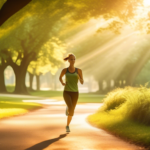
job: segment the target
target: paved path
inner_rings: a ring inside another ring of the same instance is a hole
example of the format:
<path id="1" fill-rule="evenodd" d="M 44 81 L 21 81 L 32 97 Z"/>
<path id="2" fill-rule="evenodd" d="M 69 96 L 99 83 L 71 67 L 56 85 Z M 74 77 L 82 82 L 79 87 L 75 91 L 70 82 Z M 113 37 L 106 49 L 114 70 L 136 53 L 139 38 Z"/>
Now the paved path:
<path id="1" fill-rule="evenodd" d="M 8 119 L 4 119 L 0 121 L 0 150 L 140 150 L 141 148 L 131 144 L 125 142 L 115 137 L 100 129 L 93 127 L 86 122 L 86 117 L 90 114 L 94 113 L 101 105 L 96 103 L 84 104 L 78 104 L 76 107 L 75 114 L 70 124 L 71 133 L 66 133 L 65 129 L 66 123 L 65 109 L 66 107 L 64 102 L 56 102 L 52 101 L 44 101 L 49 104 L 44 108 L 34 111 L 22 116 L 13 117 Z"/>

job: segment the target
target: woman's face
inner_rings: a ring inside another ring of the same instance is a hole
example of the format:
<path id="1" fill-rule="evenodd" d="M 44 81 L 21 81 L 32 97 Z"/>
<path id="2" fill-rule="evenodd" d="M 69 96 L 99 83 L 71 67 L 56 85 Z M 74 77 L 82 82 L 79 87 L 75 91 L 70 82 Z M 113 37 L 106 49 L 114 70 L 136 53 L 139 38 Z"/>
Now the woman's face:
<path id="1" fill-rule="evenodd" d="M 74 64 L 75 62 L 75 57 L 72 55 L 71 55 L 68 60 L 68 61 L 70 64 Z"/>

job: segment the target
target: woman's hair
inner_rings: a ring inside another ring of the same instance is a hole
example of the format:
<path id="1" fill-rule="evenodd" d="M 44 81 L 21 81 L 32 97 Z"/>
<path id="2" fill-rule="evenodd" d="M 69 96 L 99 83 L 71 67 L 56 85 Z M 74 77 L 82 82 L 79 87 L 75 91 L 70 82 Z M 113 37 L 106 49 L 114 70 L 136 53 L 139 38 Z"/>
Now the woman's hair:
<path id="1" fill-rule="evenodd" d="M 74 54 L 73 53 L 69 53 L 68 56 L 63 59 L 65 61 L 67 61 L 71 55 L 75 57 L 76 58 Z"/>

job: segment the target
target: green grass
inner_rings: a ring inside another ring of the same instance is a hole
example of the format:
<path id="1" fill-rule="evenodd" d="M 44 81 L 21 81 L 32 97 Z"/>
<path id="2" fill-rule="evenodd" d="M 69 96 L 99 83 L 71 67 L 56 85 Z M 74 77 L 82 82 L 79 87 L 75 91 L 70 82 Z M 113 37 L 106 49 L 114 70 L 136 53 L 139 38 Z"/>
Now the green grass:
<path id="1" fill-rule="evenodd" d="M 48 91 L 37 91 L 31 92 L 29 93 L 33 96 L 47 97 L 57 97 L 58 95 L 58 97 L 61 96 L 62 96 L 63 92 L 61 91 L 55 91 L 52 90 Z"/>
<path id="2" fill-rule="evenodd" d="M 0 109 L 11 108 L 23 108 L 21 109 L 31 110 L 35 108 L 35 107 L 39 107 L 40 105 L 40 107 L 43 105 L 36 103 L 30 103 L 24 102 L 20 102 L 10 101 L 12 102 L 8 101 L 2 101 L 1 99 L 0 104 Z"/>
<path id="3" fill-rule="evenodd" d="M 25 99 L 24 98 L 20 98 L 4 97 L 0 97 L 0 119 L 5 118 L 6 118 L 18 115 L 24 114 L 32 110 L 41 108 L 44 107 L 40 104 L 34 103 L 29 103 L 23 102 L 21 101 Z M 30 99 L 32 99 L 31 97 Z"/>
<path id="4" fill-rule="evenodd" d="M 87 117 L 89 123 L 94 126 L 105 130 L 114 135 L 132 143 L 134 143 L 141 146 L 148 147 L 150 146 L 150 126 L 147 126 L 138 122 L 132 121 L 134 120 L 129 120 L 124 118 L 120 115 L 116 114 L 117 115 L 113 114 L 115 115 L 104 113 L 96 113 L 98 114 L 94 114 Z"/>
<path id="5" fill-rule="evenodd" d="M 110 132 L 111 133 L 124 139 L 133 143 L 138 144 L 142 146 L 149 147 L 150 149 L 150 123 L 149 119 L 150 113 L 150 88 L 143 87 L 137 88 L 127 87 L 123 89 L 117 89 L 107 94 L 106 98 L 104 100 L 104 105 L 96 111 L 96 113 L 89 116 L 88 117 L 87 119 L 92 125 Z"/>
<path id="6" fill-rule="evenodd" d="M 80 90 L 79 93 L 78 103 L 102 103 L 104 98 L 107 96 L 104 95 L 100 95 L 94 92 L 88 93 L 80 93 Z M 44 97 L 46 98 L 50 98 L 59 100 L 63 100 L 63 91 L 58 91 L 51 90 L 47 91 L 31 91 L 33 92 L 29 91 L 29 92 L 31 96 L 38 96 L 40 98 L 44 99 Z M 13 92 L 14 88 L 14 85 L 9 85 L 8 84 L 7 89 L 9 92 Z M 18 99 L 17 99 L 18 101 L 20 100 Z M 12 99 L 14 99 L 13 97 Z"/>
<path id="7" fill-rule="evenodd" d="M 41 100 L 45 98 L 39 98 L 41 97 L 37 98 L 25 98 L 21 97 L 23 98 L 16 97 L 18 98 L 12 97 L 6 97 L 0 96 L 0 102 L 1 100 L 6 101 L 11 101 L 20 102 L 24 102 L 21 100 Z"/>
<path id="8" fill-rule="evenodd" d="M 78 103 L 102 103 L 104 98 L 105 98 L 105 95 L 100 95 L 92 93 L 79 93 Z M 63 100 L 63 91 L 55 91 L 52 90 L 48 91 L 37 91 L 31 92 L 29 93 L 33 96 L 37 96 L 49 98 L 53 98 L 59 100 Z"/>
<path id="9" fill-rule="evenodd" d="M 34 98 L 10 97 L 0 97 L 0 118 L 4 118 L 12 116 L 26 113 L 31 110 L 39 108 L 43 107 L 42 106 L 41 104 L 31 103 L 25 103 L 21 100 L 34 100 L 40 99 L 40 100 L 48 98 L 60 100 L 63 100 L 63 91 L 55 91 L 52 90 L 48 91 L 30 91 L 31 96 L 36 96 L 40 98 Z M 105 98 L 105 95 L 100 95 L 93 93 L 79 93 L 79 96 L 78 103 L 102 103 L 104 98 Z M 13 85 L 10 85 L 6 87 L 9 92 L 13 92 L 14 88 L 14 86 Z"/>
<path id="10" fill-rule="evenodd" d="M 7 85 L 6 88 L 7 91 L 12 93 L 15 89 L 14 85 Z"/>
<path id="11" fill-rule="evenodd" d="M 84 94 L 80 93 L 78 101 L 78 103 L 102 103 L 104 98 L 106 97 L 104 96 L 97 95 L 97 96 L 89 94 Z"/>

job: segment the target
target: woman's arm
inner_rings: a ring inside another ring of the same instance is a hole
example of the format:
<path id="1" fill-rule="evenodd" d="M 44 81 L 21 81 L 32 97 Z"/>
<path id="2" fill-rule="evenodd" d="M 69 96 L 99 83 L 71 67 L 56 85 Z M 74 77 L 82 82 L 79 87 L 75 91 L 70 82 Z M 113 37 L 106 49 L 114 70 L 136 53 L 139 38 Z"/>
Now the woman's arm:
<path id="1" fill-rule="evenodd" d="M 85 83 L 84 82 L 83 78 L 82 71 L 81 69 L 78 69 L 78 78 L 81 84 Z"/>
<path id="2" fill-rule="evenodd" d="M 63 85 L 67 85 L 63 82 L 62 78 L 64 75 L 66 71 L 64 70 L 66 69 L 63 69 L 60 75 L 59 79 L 62 84 Z"/>

